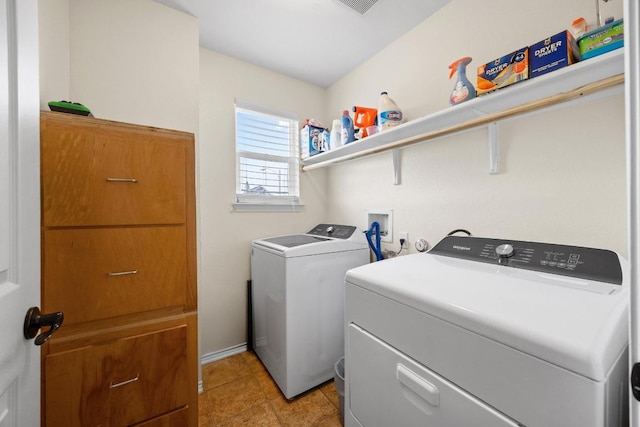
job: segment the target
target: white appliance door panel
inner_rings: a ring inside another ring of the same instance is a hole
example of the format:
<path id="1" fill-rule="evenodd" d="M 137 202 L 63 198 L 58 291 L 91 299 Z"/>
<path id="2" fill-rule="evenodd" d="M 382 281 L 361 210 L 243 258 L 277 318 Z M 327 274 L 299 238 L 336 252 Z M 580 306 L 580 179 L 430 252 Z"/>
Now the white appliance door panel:
<path id="1" fill-rule="evenodd" d="M 334 374 L 334 365 L 344 354 L 344 279 L 347 270 L 368 262 L 368 248 L 357 251 L 351 251 L 287 259 L 286 269 L 287 327 L 288 397 L 294 396 L 332 378 Z"/>
<path id="2" fill-rule="evenodd" d="M 447 427 L 471 426 L 478 427 L 518 427 L 516 423 L 445 379 L 441 377 L 355 325 L 350 325 L 348 333 L 351 346 L 351 356 L 347 370 L 347 377 L 350 384 L 350 409 L 353 415 L 362 425 L 367 427 L 400 425 L 404 427 L 420 426 Z"/>
<path id="3" fill-rule="evenodd" d="M 601 427 L 605 425 L 605 387 L 603 383 L 596 382 L 506 346 L 420 311 L 347 282 L 345 302 L 345 325 L 355 324 L 447 379 L 508 416 L 529 427 L 565 427 L 569 426 L 592 427 Z M 347 342 L 345 368 L 349 376 L 352 355 L 355 349 L 349 335 Z M 347 379 L 345 399 L 355 396 L 350 389 L 352 385 Z"/>

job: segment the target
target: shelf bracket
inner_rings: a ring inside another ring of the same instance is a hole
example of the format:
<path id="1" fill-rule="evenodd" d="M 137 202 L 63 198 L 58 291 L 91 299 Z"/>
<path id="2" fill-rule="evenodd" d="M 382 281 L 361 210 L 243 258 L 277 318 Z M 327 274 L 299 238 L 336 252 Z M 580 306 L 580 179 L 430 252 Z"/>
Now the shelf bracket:
<path id="1" fill-rule="evenodd" d="M 396 148 L 392 150 L 393 159 L 394 181 L 394 185 L 398 185 L 401 183 L 400 168 L 400 148 Z"/>
<path id="2" fill-rule="evenodd" d="M 493 122 L 488 124 L 488 145 L 489 151 L 489 174 L 498 174 L 498 157 L 499 152 L 498 141 L 498 122 Z"/>

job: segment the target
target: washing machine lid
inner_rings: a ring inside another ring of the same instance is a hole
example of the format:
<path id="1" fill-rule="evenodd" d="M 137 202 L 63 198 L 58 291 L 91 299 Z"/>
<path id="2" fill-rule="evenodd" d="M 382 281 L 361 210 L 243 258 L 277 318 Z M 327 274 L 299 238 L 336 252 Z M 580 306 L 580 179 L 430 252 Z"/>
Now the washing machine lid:
<path id="1" fill-rule="evenodd" d="M 479 262 L 431 253 L 402 256 L 352 269 L 346 275 L 347 286 L 353 285 L 361 287 L 500 343 L 597 381 L 603 380 L 614 362 L 628 343 L 628 287 L 624 279 L 628 276 L 628 263 L 617 255 L 624 281 L 618 285 L 581 278 L 516 268 L 496 263 Z"/>
<path id="2" fill-rule="evenodd" d="M 272 244 L 275 246 L 281 246 L 286 248 L 290 248 L 302 245 L 326 241 L 330 239 L 304 234 L 299 234 L 295 235 L 289 235 L 270 238 L 264 239 L 263 242 Z"/>
<path id="3" fill-rule="evenodd" d="M 356 226 L 352 226 L 333 224 L 319 224 L 307 233 L 290 235 L 278 236 L 254 240 L 251 247 L 268 251 L 281 256 L 288 257 L 295 257 L 356 250 L 368 250 L 368 244 L 363 233 L 358 230 Z"/>

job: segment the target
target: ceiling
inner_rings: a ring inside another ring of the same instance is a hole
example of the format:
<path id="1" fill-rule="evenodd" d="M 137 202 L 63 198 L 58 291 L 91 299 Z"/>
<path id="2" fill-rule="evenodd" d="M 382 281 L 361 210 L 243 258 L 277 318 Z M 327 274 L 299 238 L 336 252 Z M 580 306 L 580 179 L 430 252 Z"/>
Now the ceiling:
<path id="1" fill-rule="evenodd" d="M 428 17 L 450 0 L 154 0 L 158 2 L 196 17 L 199 22 L 200 46 L 324 88 L 328 87 Z"/>

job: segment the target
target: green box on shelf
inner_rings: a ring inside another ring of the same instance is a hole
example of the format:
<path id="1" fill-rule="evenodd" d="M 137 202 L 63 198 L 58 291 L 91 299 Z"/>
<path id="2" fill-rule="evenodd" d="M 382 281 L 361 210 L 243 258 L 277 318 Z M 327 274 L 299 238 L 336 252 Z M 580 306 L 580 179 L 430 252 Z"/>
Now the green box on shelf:
<path id="1" fill-rule="evenodd" d="M 585 34 L 578 39 L 578 44 L 581 54 L 583 60 L 600 55 L 607 52 L 620 48 L 624 45 L 624 31 L 623 20 L 621 19 L 596 29 Z"/>

